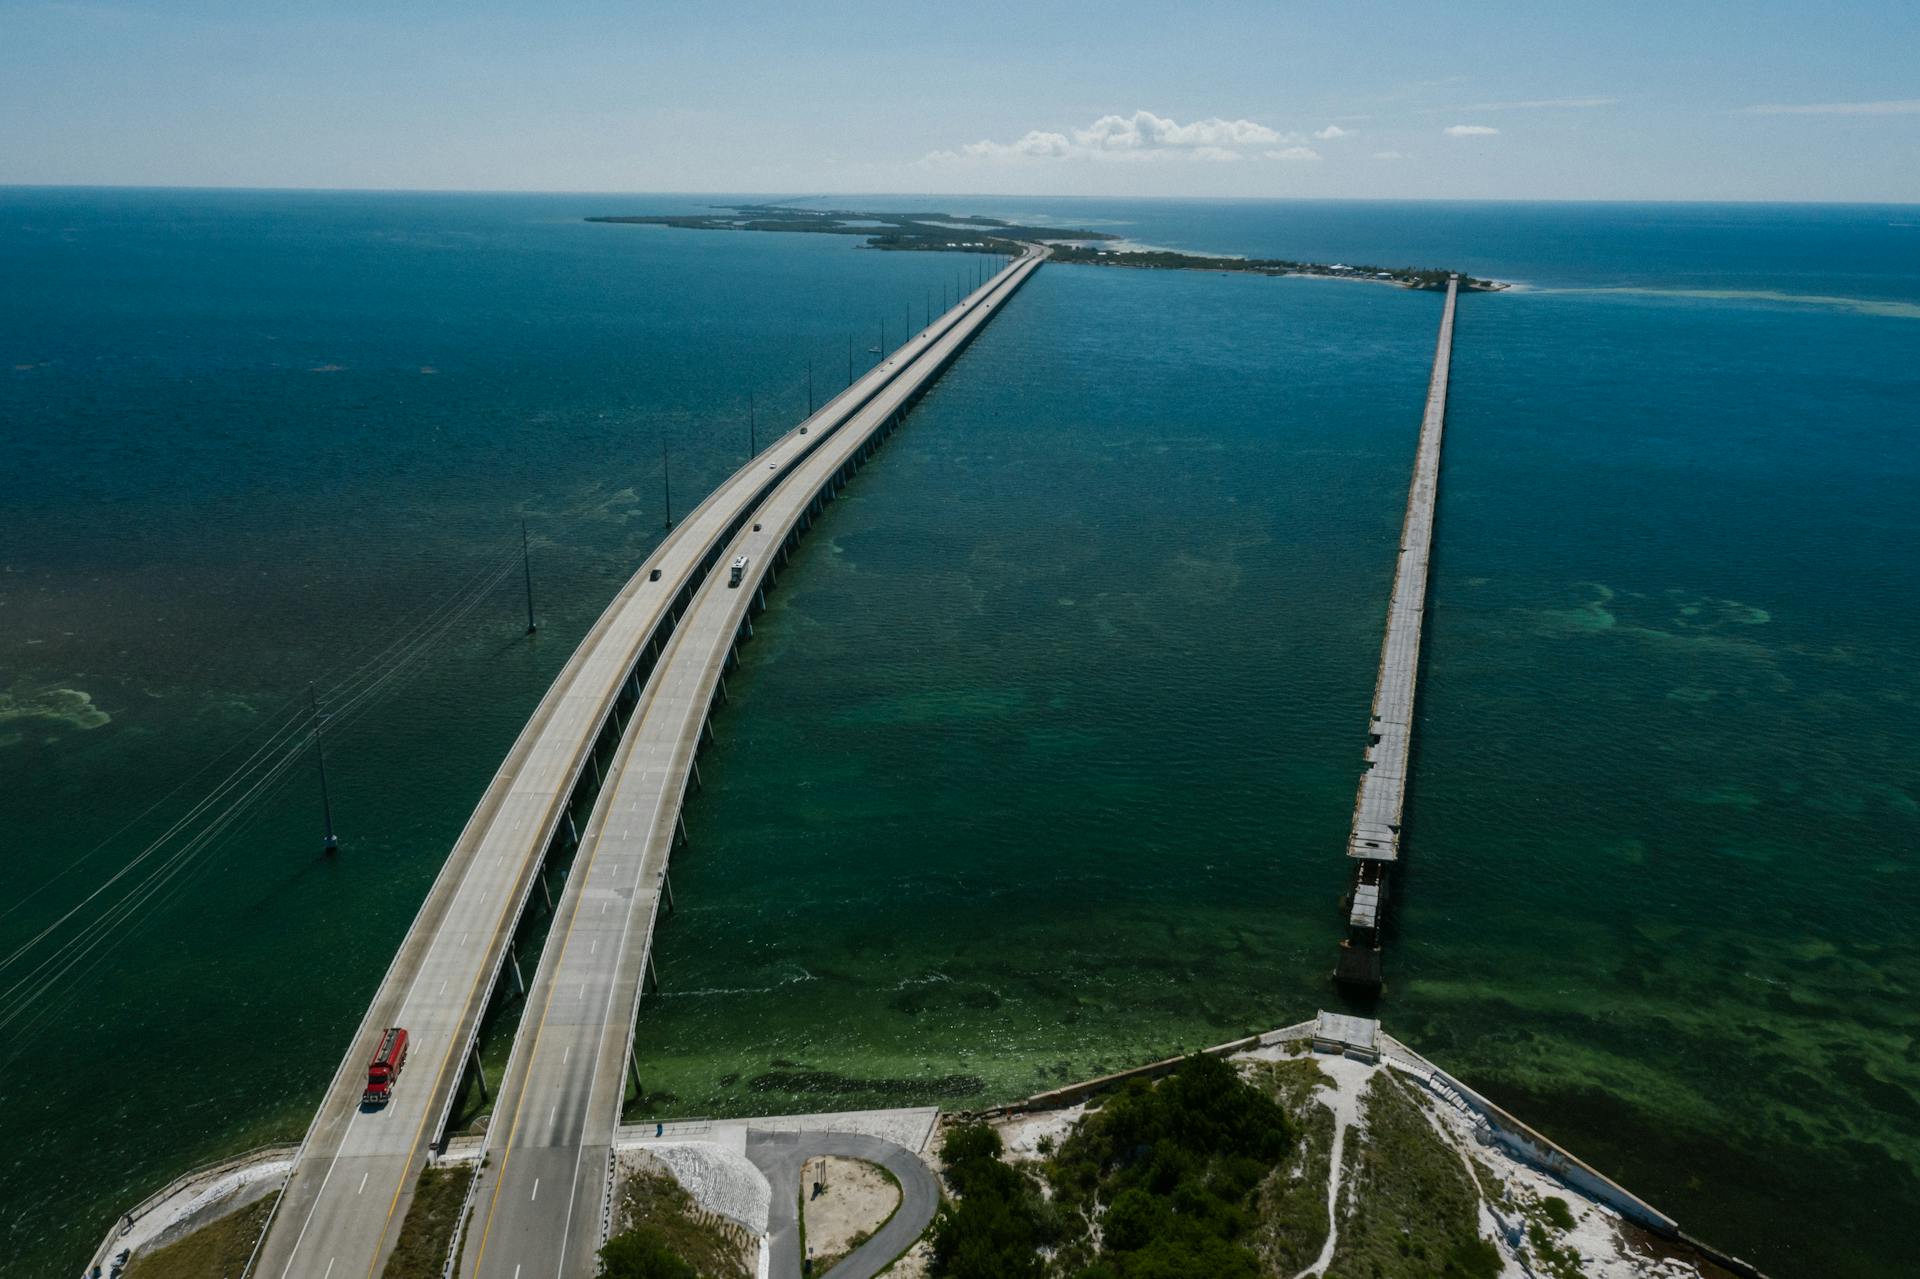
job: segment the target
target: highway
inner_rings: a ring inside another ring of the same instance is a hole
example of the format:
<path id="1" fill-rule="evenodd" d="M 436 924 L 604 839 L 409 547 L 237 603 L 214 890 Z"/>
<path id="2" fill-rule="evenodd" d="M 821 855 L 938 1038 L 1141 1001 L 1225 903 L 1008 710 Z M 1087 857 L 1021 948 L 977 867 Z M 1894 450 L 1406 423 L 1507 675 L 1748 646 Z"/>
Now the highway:
<path id="1" fill-rule="evenodd" d="M 497 981 L 514 974 L 507 951 L 549 853 L 572 839 L 573 807 L 598 791 L 601 744 L 621 731 L 620 704 L 633 699 L 687 600 L 725 554 L 736 533 L 792 470 L 838 439 L 840 431 L 928 351 L 970 321 L 975 304 L 1001 281 L 1000 276 L 894 351 L 809 418 L 739 469 L 693 510 L 643 563 L 587 634 L 529 720 L 452 850 L 386 973 L 323 1098 L 249 1273 L 279 1279 L 337 1279 L 375 1276 L 389 1251 L 429 1149 L 439 1140 L 464 1077 L 465 1064 Z M 360 1108 L 364 1070 L 383 1027 L 404 1026 L 411 1036 L 408 1060 L 387 1106 L 376 1111 Z"/>
<path id="2" fill-rule="evenodd" d="M 472 1196 L 474 1212 L 462 1243 L 461 1274 L 475 1279 L 541 1279 L 591 1276 L 609 1206 L 612 1142 L 625 1091 L 634 1022 L 658 916 L 667 895 L 664 881 L 685 795 L 697 776 L 696 756 L 725 670 L 776 559 L 795 543 L 816 510 L 906 408 L 1047 256 L 1037 248 L 1022 256 L 961 305 L 959 318 L 822 446 L 781 472 L 778 485 L 723 552 L 723 565 L 700 586 L 654 669 L 582 837 L 580 860 L 566 887 L 504 1079 L 485 1147 L 489 1156 Z M 724 564 L 746 557 L 742 583 L 732 587 Z"/>

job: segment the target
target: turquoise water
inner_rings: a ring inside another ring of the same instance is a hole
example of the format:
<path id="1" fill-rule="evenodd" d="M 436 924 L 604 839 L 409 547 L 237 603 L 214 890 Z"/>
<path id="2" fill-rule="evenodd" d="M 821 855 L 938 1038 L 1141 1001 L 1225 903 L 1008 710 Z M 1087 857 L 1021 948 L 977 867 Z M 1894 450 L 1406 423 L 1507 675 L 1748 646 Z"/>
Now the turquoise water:
<path id="1" fill-rule="evenodd" d="M 9 952 L 134 853 L 180 799 L 89 860 L 75 861 L 218 750 L 493 562 L 530 520 L 543 630 L 526 642 L 508 581 L 329 746 L 343 856 L 319 859 L 312 778 L 297 772 L 89 970 L 77 969 L 0 1042 L 0 1274 L 37 1274 L 78 1258 L 112 1212 L 187 1164 L 298 1130 L 447 846 L 557 664 L 659 531 L 662 441 L 678 502 L 690 503 L 745 454 L 747 400 L 782 424 L 804 410 L 806 360 L 824 394 L 879 335 L 958 273 L 951 259 L 864 252 L 836 239 L 585 226 L 580 215 L 693 207 L 699 199 L 0 191 L 0 481 L 0 894 L 24 898 L 0 923 Z M 1920 1161 L 1915 1035 L 1916 647 L 1920 221 L 1908 210 L 967 201 L 968 210 L 1103 225 L 1144 242 L 1224 252 L 1453 265 L 1531 287 L 1462 301 L 1404 892 L 1381 1014 L 1390 1028 L 1708 1236 L 1782 1274 L 1902 1274 Z M 680 910 L 660 938 L 664 997 L 644 1005 L 637 1042 L 655 1110 L 688 1114 L 997 1098 L 1306 1016 L 1328 1002 L 1344 838 L 1438 299 L 1332 282 L 1044 268 L 818 525 L 744 654 L 675 874 Z"/>

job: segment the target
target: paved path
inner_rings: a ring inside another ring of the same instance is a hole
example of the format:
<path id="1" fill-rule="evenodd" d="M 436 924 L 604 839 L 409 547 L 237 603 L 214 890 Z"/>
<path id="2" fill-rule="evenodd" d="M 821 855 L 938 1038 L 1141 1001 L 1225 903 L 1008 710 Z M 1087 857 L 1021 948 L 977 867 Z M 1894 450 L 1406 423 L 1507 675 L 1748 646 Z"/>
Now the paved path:
<path id="1" fill-rule="evenodd" d="M 771 1262 L 768 1279 L 802 1279 L 802 1260 L 798 1219 L 801 1169 L 806 1160 L 822 1156 L 843 1156 L 883 1165 L 898 1179 L 902 1192 L 901 1206 L 882 1228 L 829 1272 L 836 1279 L 871 1279 L 917 1241 L 931 1221 L 940 1203 L 940 1187 L 930 1169 L 916 1156 L 898 1145 L 870 1137 L 830 1132 L 796 1132 L 772 1133 L 749 1131 L 746 1155 L 767 1178 L 772 1190 L 769 1226 Z"/>
<path id="2" fill-rule="evenodd" d="M 549 849 L 567 838 L 572 805 L 598 787 L 600 746 L 644 663 L 674 629 L 674 618 L 750 516 L 793 468 L 814 455 L 923 354 L 970 320 L 976 296 L 939 318 L 722 484 L 663 539 L 591 629 L 535 711 L 451 852 L 375 995 L 323 1099 L 250 1274 L 267 1279 L 372 1279 L 390 1250 L 430 1146 L 439 1138 L 464 1078 L 464 1065 L 496 983 L 513 970 L 504 960 Z M 360 1109 L 365 1067 L 383 1027 L 403 1025 L 411 1035 L 409 1058 L 387 1107 L 372 1112 Z"/>
<path id="3" fill-rule="evenodd" d="M 648 681 L 587 824 L 528 1003 L 488 1132 L 489 1162 L 475 1188 L 475 1215 L 462 1244 L 462 1274 L 477 1279 L 581 1279 L 591 1275 L 610 1204 L 612 1145 L 626 1089 L 634 1019 L 648 968 L 655 923 L 670 894 L 666 873 L 684 798 L 698 776 L 696 757 L 737 641 L 774 566 L 865 453 L 1043 260 L 1044 250 L 1024 255 L 954 310 L 955 319 L 837 431 L 803 459 L 777 466 L 778 484 L 728 546 L 683 613 Z M 748 562 L 740 585 L 731 586 L 726 566 L 741 556 Z"/>

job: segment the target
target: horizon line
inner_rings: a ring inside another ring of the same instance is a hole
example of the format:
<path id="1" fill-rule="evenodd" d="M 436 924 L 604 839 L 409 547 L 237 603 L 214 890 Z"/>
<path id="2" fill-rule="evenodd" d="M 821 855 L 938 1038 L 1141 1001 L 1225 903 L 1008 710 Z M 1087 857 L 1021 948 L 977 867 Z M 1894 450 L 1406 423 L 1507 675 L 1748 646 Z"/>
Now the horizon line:
<path id="1" fill-rule="evenodd" d="M 1223 195 L 1219 196 L 922 191 L 845 191 L 787 195 L 770 192 L 737 191 L 406 187 L 119 183 L 108 182 L 44 183 L 0 181 L 0 191 L 111 191 L 208 192 L 251 194 L 509 196 L 576 196 L 602 198 L 695 197 L 750 197 L 771 203 L 854 198 L 897 199 L 985 199 L 1083 201 L 1103 200 L 1166 203 L 1292 203 L 1654 205 L 1873 208 L 1920 208 L 1920 200 L 1886 199 L 1785 199 L 1681 197 L 1531 197 L 1272 195 Z"/>

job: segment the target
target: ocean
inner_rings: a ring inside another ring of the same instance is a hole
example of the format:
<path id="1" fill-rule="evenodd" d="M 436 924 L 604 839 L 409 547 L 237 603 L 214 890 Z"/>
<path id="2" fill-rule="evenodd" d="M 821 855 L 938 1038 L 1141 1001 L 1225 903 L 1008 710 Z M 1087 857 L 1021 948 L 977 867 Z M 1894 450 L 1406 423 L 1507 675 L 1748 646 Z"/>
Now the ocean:
<path id="1" fill-rule="evenodd" d="M 662 529 L 748 454 L 750 405 L 761 440 L 843 385 L 973 264 L 828 238 L 585 224 L 586 215 L 688 210 L 730 198 L 0 189 L 0 957 L 0 1276 L 75 1266 L 118 1211 L 192 1164 L 299 1133 L 449 844 L 559 664 Z M 1920 214 L 1909 208 L 867 198 L 827 205 L 982 212 L 1210 253 L 1452 267 L 1519 286 L 1461 300 L 1399 913 L 1378 1014 L 1387 1028 L 1706 1237 L 1780 1275 L 1901 1275 L 1920 1192 L 1919 954 L 1905 924 L 1920 904 L 1920 639 Z M 637 1038 L 647 1114 L 686 1116 L 993 1101 L 1341 1007 L 1329 981 L 1347 872 L 1342 854 L 1439 298 L 1350 282 L 1046 266 L 819 522 L 757 624 L 706 761 Z M 159 860 L 111 880 L 275 726 L 297 731 L 308 687 L 367 690 L 326 732 L 338 856 L 321 856 L 318 782 L 306 757 L 101 929 L 76 932 Z M 517 549 L 526 521 L 540 631 L 528 639 Z"/>

